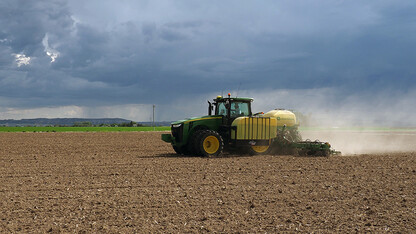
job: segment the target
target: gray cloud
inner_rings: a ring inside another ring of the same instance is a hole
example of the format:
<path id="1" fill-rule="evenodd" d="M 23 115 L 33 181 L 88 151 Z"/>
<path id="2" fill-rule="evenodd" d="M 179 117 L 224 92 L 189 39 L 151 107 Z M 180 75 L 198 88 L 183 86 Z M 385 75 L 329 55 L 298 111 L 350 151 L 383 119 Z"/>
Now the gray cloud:
<path id="1" fill-rule="evenodd" d="M 383 91 L 387 94 L 395 93 L 394 99 L 397 104 L 416 89 L 414 79 L 416 72 L 413 62 L 416 58 L 414 43 L 416 35 L 416 4 L 411 1 L 348 2 L 323 0 L 311 2 L 277 1 L 250 2 L 232 1 L 122 1 L 55 1 L 1 1 L 0 6 L 0 102 L 1 108 L 39 108 L 69 106 L 81 106 L 85 109 L 97 106 L 112 106 L 132 104 L 156 104 L 167 107 L 162 119 L 167 120 L 181 116 L 180 101 L 217 94 L 223 91 L 241 89 L 254 96 L 258 90 L 284 90 L 298 94 L 298 90 L 311 90 L 321 92 L 328 90 L 336 94 L 326 96 L 330 106 L 337 107 L 350 100 L 358 101 L 358 97 L 375 96 L 381 98 Z M 31 59 L 29 64 L 18 67 L 13 54 L 23 54 Z M 365 99 L 363 106 L 374 106 L 374 99 Z M 57 56 L 53 62 L 51 56 L 54 52 Z M 292 106 L 302 108 L 301 104 Z"/>

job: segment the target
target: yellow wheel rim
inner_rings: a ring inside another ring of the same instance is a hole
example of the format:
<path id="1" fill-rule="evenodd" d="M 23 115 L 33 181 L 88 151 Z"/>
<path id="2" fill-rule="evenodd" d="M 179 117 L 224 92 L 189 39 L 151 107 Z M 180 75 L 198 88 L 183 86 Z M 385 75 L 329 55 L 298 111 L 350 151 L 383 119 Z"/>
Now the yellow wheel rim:
<path id="1" fill-rule="evenodd" d="M 214 136 L 209 136 L 204 139 L 203 144 L 204 151 L 209 154 L 213 154 L 217 152 L 219 148 L 220 144 L 218 139 Z"/>
<path id="2" fill-rule="evenodd" d="M 262 153 L 266 152 L 269 148 L 269 145 L 266 145 L 262 146 L 251 146 L 253 150 L 257 153 Z"/>

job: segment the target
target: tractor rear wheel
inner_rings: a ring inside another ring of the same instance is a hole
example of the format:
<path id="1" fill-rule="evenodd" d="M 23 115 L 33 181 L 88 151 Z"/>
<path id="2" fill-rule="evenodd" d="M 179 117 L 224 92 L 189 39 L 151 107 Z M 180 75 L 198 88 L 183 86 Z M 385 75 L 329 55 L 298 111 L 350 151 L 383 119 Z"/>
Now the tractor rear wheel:
<path id="1" fill-rule="evenodd" d="M 200 155 L 206 157 L 213 157 L 222 154 L 223 149 L 224 145 L 222 137 L 216 132 L 215 131 L 207 130 L 203 130 L 199 136 L 196 145 L 199 150 Z"/>
<path id="2" fill-rule="evenodd" d="M 253 155 L 257 155 L 268 154 L 270 151 L 270 145 L 263 145 L 259 146 L 253 145 L 255 146 L 250 146 L 249 151 L 250 154 Z"/>

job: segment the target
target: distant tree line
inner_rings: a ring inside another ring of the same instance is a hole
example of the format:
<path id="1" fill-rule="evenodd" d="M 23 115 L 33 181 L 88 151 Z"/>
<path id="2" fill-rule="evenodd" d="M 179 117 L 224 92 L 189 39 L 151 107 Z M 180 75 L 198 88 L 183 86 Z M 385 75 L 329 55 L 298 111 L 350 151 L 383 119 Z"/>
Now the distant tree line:
<path id="1" fill-rule="evenodd" d="M 143 125 L 133 121 L 120 123 L 104 124 L 104 123 L 96 125 L 93 125 L 91 122 L 85 121 L 81 122 L 75 122 L 73 125 L 73 127 L 140 127 L 145 125 Z"/>

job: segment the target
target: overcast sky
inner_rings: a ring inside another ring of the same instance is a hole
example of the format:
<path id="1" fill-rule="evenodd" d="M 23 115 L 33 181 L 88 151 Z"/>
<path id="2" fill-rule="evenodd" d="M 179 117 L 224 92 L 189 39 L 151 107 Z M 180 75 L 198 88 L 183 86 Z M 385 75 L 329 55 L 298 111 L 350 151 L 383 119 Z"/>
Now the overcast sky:
<path id="1" fill-rule="evenodd" d="M 207 114 L 206 100 L 230 91 L 233 95 L 254 97 L 255 111 L 266 111 L 278 107 L 292 109 L 317 116 L 322 119 L 378 125 L 416 125 L 416 0 L 341 1 L 332 0 L 296 1 L 291 0 L 237 1 L 205 1 L 201 0 L 149 1 L 128 0 L 106 1 L 67 1 L 63 0 L 35 1 L 1 0 L 0 5 L 0 119 L 14 118 L 59 117 L 120 117 L 138 121 L 147 121 L 151 119 L 152 104 L 156 105 L 157 121 L 172 120 Z"/>

